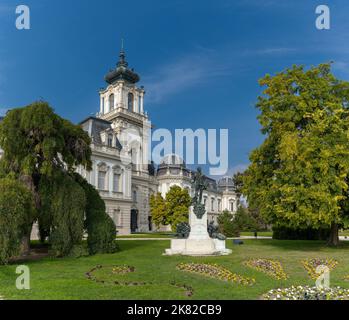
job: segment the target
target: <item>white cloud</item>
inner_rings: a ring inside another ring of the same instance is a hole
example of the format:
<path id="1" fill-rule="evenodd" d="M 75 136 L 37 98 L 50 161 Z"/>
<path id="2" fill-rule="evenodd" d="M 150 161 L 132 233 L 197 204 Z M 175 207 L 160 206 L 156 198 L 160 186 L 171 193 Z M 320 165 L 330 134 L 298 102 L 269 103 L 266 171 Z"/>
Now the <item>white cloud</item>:
<path id="1" fill-rule="evenodd" d="M 178 60 L 162 66 L 150 76 L 143 79 L 148 93 L 149 94 L 147 100 L 152 103 L 159 103 L 166 99 L 169 96 L 180 92 L 211 80 L 231 74 L 229 63 L 222 64 L 210 50 L 203 49 L 198 52 L 181 58 Z"/>

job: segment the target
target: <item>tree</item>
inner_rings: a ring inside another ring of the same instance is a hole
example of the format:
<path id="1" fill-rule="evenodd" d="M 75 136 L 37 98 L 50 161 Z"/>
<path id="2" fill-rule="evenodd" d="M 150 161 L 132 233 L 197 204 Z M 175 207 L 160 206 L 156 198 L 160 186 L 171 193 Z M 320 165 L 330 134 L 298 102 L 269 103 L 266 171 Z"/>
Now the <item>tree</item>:
<path id="1" fill-rule="evenodd" d="M 191 198 L 187 190 L 183 189 L 178 186 L 172 186 L 166 195 L 165 199 L 158 193 L 150 197 L 150 208 L 152 215 L 152 220 L 157 226 L 164 225 L 171 225 L 173 231 L 176 231 L 176 227 L 178 223 L 184 222 L 188 222 L 189 212 L 189 208 L 191 204 Z"/>
<path id="2" fill-rule="evenodd" d="M 150 200 L 150 211 L 152 216 L 152 220 L 157 227 L 161 225 L 168 225 L 169 223 L 167 214 L 165 201 L 161 194 L 162 193 L 156 193 L 155 195 L 151 195 Z"/>
<path id="3" fill-rule="evenodd" d="M 260 209 L 262 216 L 274 224 L 300 228 L 312 227 L 319 228 L 326 226 L 331 229 L 330 245 L 338 245 L 338 227 L 347 224 L 347 212 L 343 203 L 348 203 L 349 143 L 349 83 L 337 79 L 330 73 L 330 64 L 323 64 L 306 70 L 301 66 L 294 66 L 274 76 L 266 75 L 259 83 L 266 88 L 258 99 L 257 107 L 260 111 L 259 120 L 266 138 L 262 145 L 251 153 L 250 158 L 251 163 L 244 178 L 243 192 L 252 206 Z"/>
<path id="4" fill-rule="evenodd" d="M 166 195 L 166 214 L 168 221 L 171 226 L 173 231 L 176 231 L 176 227 L 178 223 L 184 222 L 188 222 L 189 214 L 189 208 L 191 204 L 192 200 L 188 192 L 188 190 L 180 188 L 179 186 L 172 186 L 169 191 Z"/>
<path id="5" fill-rule="evenodd" d="M 87 241 L 90 254 L 103 253 L 113 253 L 119 250 L 119 248 L 115 240 L 116 238 L 116 227 L 112 219 L 106 212 L 105 204 L 103 200 L 100 196 L 97 190 L 79 175 L 75 173 L 75 179 L 85 192 L 86 202 L 85 212 L 86 216 L 85 222 L 84 224 L 88 237 Z"/>
<path id="6" fill-rule="evenodd" d="M 227 237 L 236 237 L 240 236 L 240 230 L 239 226 L 236 222 L 233 213 L 232 215 L 229 211 L 225 210 L 217 217 L 217 221 L 219 229 L 219 232 L 226 236 Z"/>
<path id="7" fill-rule="evenodd" d="M 73 124 L 55 114 L 49 105 L 45 102 L 40 101 L 32 104 L 26 107 L 14 109 L 8 112 L 6 116 L 0 124 L 0 145 L 4 151 L 4 155 L 0 162 L 0 171 L 4 174 L 14 173 L 19 180 L 31 191 L 34 199 L 37 212 L 40 212 L 41 208 L 39 189 L 41 178 L 55 179 L 57 171 L 67 174 L 74 172 L 77 165 L 81 165 L 91 170 L 91 159 L 90 138 L 86 132 L 79 126 Z M 24 252 L 28 252 L 30 236 L 32 225 L 39 216 L 33 216 L 32 221 L 29 221 L 27 231 L 22 240 Z"/>
<path id="8" fill-rule="evenodd" d="M 21 239 L 23 235 L 27 233 L 28 223 L 31 221 L 34 214 L 34 203 L 31 192 L 21 183 L 13 177 L 9 176 L 0 180 L 0 264 L 4 264 L 8 262 L 9 258 L 16 255 L 20 252 Z"/>
<path id="9" fill-rule="evenodd" d="M 79 126 L 73 124 L 55 114 L 48 104 L 44 102 L 37 102 L 24 108 L 11 110 L 0 125 L 0 144 L 5 153 L 0 162 L 0 176 L 11 175 L 17 182 L 23 184 L 31 195 L 34 202 L 34 214 L 29 216 L 25 221 L 25 225 L 22 240 L 24 252 L 29 250 L 29 242 L 32 226 L 35 220 L 39 222 L 40 235 L 42 240 L 48 238 L 54 255 L 59 256 L 83 253 L 82 239 L 84 232 L 88 232 L 88 245 L 90 254 L 101 252 L 114 252 L 117 248 L 115 241 L 116 230 L 114 222 L 106 213 L 105 206 L 97 191 L 75 172 L 77 166 L 81 165 L 87 170 L 91 169 L 91 159 L 90 139 L 87 133 Z"/>

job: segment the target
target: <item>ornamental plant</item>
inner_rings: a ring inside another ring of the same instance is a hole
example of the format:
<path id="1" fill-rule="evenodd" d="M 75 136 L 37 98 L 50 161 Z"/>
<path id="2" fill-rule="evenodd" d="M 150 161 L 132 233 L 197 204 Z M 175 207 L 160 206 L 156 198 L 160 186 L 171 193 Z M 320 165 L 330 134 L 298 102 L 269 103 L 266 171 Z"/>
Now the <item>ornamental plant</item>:
<path id="1" fill-rule="evenodd" d="M 278 280 L 286 280 L 288 277 L 286 273 L 284 271 L 282 266 L 280 262 L 276 260 L 266 259 L 251 259 L 244 262 L 245 265 L 252 268 L 256 270 L 264 273 Z"/>
<path id="2" fill-rule="evenodd" d="M 289 288 L 277 289 L 271 290 L 265 294 L 261 297 L 265 300 L 349 300 L 349 289 L 344 289 L 340 287 L 328 288 L 318 289 L 317 287 L 301 286 L 293 286 Z"/>
<path id="3" fill-rule="evenodd" d="M 246 277 L 233 273 L 229 270 L 217 264 L 193 263 L 181 263 L 177 265 L 177 269 L 183 271 L 201 275 L 219 280 L 236 283 L 243 285 L 252 285 L 255 283 L 255 279 Z"/>
<path id="4" fill-rule="evenodd" d="M 312 258 L 312 259 L 303 260 L 302 263 L 303 266 L 307 271 L 310 277 L 315 280 L 319 277 L 320 274 L 316 272 L 317 267 L 322 265 L 328 267 L 330 271 L 331 270 L 332 270 L 337 266 L 338 262 L 337 260 L 331 259 Z"/>

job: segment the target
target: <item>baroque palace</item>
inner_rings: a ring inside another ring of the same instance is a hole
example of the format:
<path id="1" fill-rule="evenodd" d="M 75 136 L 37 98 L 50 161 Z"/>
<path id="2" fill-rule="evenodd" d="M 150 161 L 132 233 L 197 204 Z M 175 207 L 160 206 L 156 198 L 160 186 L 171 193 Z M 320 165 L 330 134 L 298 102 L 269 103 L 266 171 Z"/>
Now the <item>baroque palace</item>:
<path id="1" fill-rule="evenodd" d="M 107 211 L 116 224 L 118 234 L 129 234 L 133 232 L 147 232 L 157 230 L 152 222 L 149 204 L 150 196 L 158 192 L 164 197 L 170 188 L 175 185 L 185 188 L 191 193 L 191 178 L 194 172 L 188 168 L 183 160 L 175 154 L 166 155 L 156 169 L 153 164 L 149 164 L 147 150 L 149 149 L 151 124 L 147 114 L 144 109 L 144 100 L 145 92 L 144 87 L 136 86 L 140 79 L 139 75 L 132 69 L 128 67 L 124 50 L 122 49 L 115 69 L 109 71 L 105 77 L 106 87 L 100 91 L 100 109 L 96 116 L 89 117 L 80 123 L 81 127 L 90 135 L 92 142 L 91 146 L 93 169 L 89 172 L 80 167 L 76 170 L 91 184 L 96 187 L 105 202 Z M 216 218 L 224 209 L 234 213 L 237 209 L 237 198 L 233 190 L 233 185 L 231 177 L 222 178 L 219 181 L 206 177 L 208 187 L 203 196 L 203 200 L 206 206 L 209 221 L 216 221 Z M 33 227 L 33 237 L 35 238 L 37 231 Z M 168 227 L 163 227 L 159 230 L 168 230 Z M 0 148 L 0 158 L 2 152 Z"/>

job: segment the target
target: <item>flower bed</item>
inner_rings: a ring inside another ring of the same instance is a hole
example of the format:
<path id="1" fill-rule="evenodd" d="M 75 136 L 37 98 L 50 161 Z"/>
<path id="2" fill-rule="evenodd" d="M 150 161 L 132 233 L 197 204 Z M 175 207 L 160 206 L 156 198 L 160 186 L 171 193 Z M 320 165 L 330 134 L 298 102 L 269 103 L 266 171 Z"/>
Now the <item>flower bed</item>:
<path id="1" fill-rule="evenodd" d="M 245 265 L 252 268 L 256 270 L 264 273 L 278 280 L 286 280 L 287 276 L 283 269 L 281 264 L 279 261 L 268 259 L 251 259 L 244 262 Z"/>
<path id="2" fill-rule="evenodd" d="M 177 265 L 177 269 L 183 271 L 202 275 L 216 279 L 224 281 L 232 282 L 237 283 L 244 285 L 251 285 L 255 283 L 255 279 L 241 276 L 242 275 L 235 274 L 223 267 L 216 264 L 212 264 L 190 263 L 181 263 Z"/>
<path id="3" fill-rule="evenodd" d="M 340 287 L 317 289 L 317 287 L 301 286 L 293 286 L 289 288 L 279 289 L 274 289 L 263 295 L 263 300 L 349 300 L 349 289 L 344 289 Z"/>
<path id="4" fill-rule="evenodd" d="M 134 270 L 136 269 L 132 266 L 115 266 L 114 268 L 113 266 L 112 273 L 117 274 L 126 274 L 132 272 L 136 271 Z"/>
<path id="5" fill-rule="evenodd" d="M 332 270 L 337 266 L 338 262 L 336 260 L 332 259 L 324 259 L 315 258 L 311 259 L 303 260 L 302 263 L 304 267 L 307 271 L 310 277 L 315 280 L 319 277 L 320 274 L 316 272 L 317 267 L 323 265 L 323 266 L 327 266 L 330 269 L 328 270 Z"/>
<path id="6" fill-rule="evenodd" d="M 168 286 L 168 284 L 160 283 L 156 283 L 149 281 L 146 282 L 142 281 L 123 281 L 106 278 L 102 278 L 101 276 L 95 276 L 95 272 L 102 269 L 111 268 L 111 275 L 125 275 L 129 273 L 135 272 L 135 267 L 125 265 L 109 267 L 98 265 L 93 268 L 85 274 L 88 279 L 97 283 L 105 284 L 110 283 L 119 286 L 137 286 L 156 285 L 160 286 L 163 285 Z M 169 283 L 170 286 L 184 290 L 185 296 L 190 297 L 194 294 L 194 289 L 190 286 L 186 284 L 178 283 L 174 280 Z M 0 298 L 1 301 L 1 295 Z"/>

